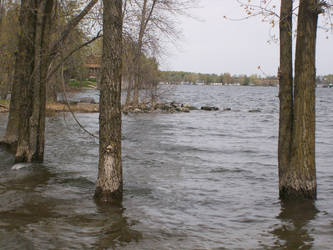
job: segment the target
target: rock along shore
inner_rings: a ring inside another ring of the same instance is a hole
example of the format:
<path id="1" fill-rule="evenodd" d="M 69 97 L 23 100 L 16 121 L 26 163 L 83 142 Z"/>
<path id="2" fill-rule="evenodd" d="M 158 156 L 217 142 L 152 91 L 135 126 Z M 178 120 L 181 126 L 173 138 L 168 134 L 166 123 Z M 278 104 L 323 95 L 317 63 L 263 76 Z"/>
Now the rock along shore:
<path id="1" fill-rule="evenodd" d="M 182 104 L 174 102 L 170 103 L 160 103 L 153 105 L 149 103 L 140 104 L 139 106 L 132 106 L 122 107 L 122 112 L 126 115 L 132 113 L 149 113 L 153 112 L 170 113 L 188 113 L 194 110 L 209 111 L 209 112 L 221 110 L 217 107 L 213 106 L 203 106 L 199 108 L 188 104 Z M 47 103 L 46 108 L 47 115 L 52 115 L 56 113 L 63 112 L 70 112 L 70 110 L 75 113 L 99 113 L 99 104 L 89 100 L 83 99 L 78 102 L 73 102 L 69 103 L 70 109 L 66 103 L 59 102 L 55 103 Z M 9 111 L 9 104 L 0 104 L 0 113 L 5 113 Z M 258 108 L 253 110 L 249 110 L 248 112 L 255 113 L 262 112 Z M 231 111 L 231 108 L 225 108 L 221 111 Z"/>

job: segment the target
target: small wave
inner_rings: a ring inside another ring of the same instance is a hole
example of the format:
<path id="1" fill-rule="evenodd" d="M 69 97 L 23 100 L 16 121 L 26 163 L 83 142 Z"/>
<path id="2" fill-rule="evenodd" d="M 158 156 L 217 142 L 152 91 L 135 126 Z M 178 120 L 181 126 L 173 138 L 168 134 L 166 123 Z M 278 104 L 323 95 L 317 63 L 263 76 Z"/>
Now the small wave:
<path id="1" fill-rule="evenodd" d="M 217 168 L 212 170 L 209 172 L 214 173 L 241 173 L 250 172 L 250 171 L 242 169 L 237 168 L 235 169 L 218 168 Z"/>
<path id="2" fill-rule="evenodd" d="M 199 128 L 189 126 L 184 128 L 187 130 L 194 130 Z"/>
<path id="3" fill-rule="evenodd" d="M 0 249 L 34 249 L 34 247 L 33 242 L 29 239 L 23 236 L 23 234 L 18 232 L 18 231 L 15 230 L 9 233 L 5 232 L 0 232 Z"/>
<path id="4" fill-rule="evenodd" d="M 258 154 L 258 151 L 249 149 L 243 149 L 245 150 L 240 150 L 239 153 L 254 154 Z"/>
<path id="5" fill-rule="evenodd" d="M 68 178 L 61 181 L 61 184 L 67 184 L 71 186 L 83 188 L 90 188 L 95 185 L 95 183 L 91 181 L 84 177 L 80 177 L 76 178 Z"/>
<path id="6" fill-rule="evenodd" d="M 14 170 L 18 170 L 29 167 L 33 164 L 27 163 L 19 163 L 14 165 L 13 165 L 11 169 Z"/>

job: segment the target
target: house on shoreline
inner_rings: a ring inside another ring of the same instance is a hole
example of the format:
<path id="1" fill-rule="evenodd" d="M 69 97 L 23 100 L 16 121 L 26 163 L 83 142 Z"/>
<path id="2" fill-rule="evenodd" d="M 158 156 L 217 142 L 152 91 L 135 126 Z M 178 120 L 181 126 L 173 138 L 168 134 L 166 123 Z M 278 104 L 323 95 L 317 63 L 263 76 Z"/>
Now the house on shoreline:
<path id="1" fill-rule="evenodd" d="M 85 66 L 88 70 L 88 78 L 94 78 L 98 81 L 100 79 L 101 63 L 102 60 L 100 56 L 98 56 L 90 55 L 87 59 Z"/>
<path id="2" fill-rule="evenodd" d="M 96 79 L 97 85 L 98 90 L 99 88 L 100 78 L 101 72 L 101 68 L 102 58 L 103 57 L 99 56 L 90 55 L 87 59 L 85 66 L 87 68 L 88 72 L 88 78 L 92 79 L 90 78 Z M 129 84 L 129 83 L 126 77 L 124 76 L 123 75 L 122 84 L 122 89 L 126 89 Z"/>

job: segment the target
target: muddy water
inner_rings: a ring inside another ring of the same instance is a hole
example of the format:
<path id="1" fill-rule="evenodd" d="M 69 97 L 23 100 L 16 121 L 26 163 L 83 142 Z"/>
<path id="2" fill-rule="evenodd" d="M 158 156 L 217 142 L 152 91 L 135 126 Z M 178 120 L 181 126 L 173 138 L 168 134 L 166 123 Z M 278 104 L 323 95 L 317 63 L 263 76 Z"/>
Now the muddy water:
<path id="1" fill-rule="evenodd" d="M 208 104 L 231 109 L 231 111 L 208 112 L 200 111 L 178 114 L 161 114 L 155 113 L 124 116 L 123 123 L 124 200 L 121 207 L 98 206 L 92 199 L 97 172 L 98 142 L 82 132 L 69 115 L 60 114 L 48 119 L 45 163 L 13 167 L 13 157 L 0 150 L 0 249 L 331 249 L 333 245 L 333 95 L 332 89 L 317 89 L 317 153 L 318 199 L 315 203 L 309 202 L 281 204 L 278 199 L 277 155 L 278 101 L 276 88 L 242 87 L 213 87 L 179 86 L 166 98 L 200 106 Z M 91 132 L 98 133 L 98 114 L 77 114 L 79 119 Z M 7 117 L 3 113 L 0 117 L 0 136 L 4 133 Z M 98 98 L 97 92 L 89 91 L 83 95 Z M 260 109 L 260 113 L 249 113 L 253 109 Z"/>

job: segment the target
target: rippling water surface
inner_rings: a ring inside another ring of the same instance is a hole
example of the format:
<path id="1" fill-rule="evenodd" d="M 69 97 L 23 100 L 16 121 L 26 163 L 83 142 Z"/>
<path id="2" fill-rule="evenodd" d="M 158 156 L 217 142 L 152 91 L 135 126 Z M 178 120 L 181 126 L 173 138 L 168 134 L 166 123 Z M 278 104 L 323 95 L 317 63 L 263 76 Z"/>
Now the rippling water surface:
<path id="1" fill-rule="evenodd" d="M 208 104 L 232 110 L 214 112 L 194 111 L 190 113 L 170 114 L 153 113 L 123 116 L 123 136 L 124 200 L 121 207 L 98 206 L 92 199 L 97 175 L 98 153 L 98 142 L 82 132 L 68 114 L 61 114 L 48 118 L 45 163 L 17 166 L 13 170 L 13 157 L 0 149 L 0 249 L 312 249 L 330 249 L 333 245 L 333 170 L 332 166 L 333 138 L 333 89 L 317 89 L 317 160 L 318 200 L 314 203 L 308 202 L 280 204 L 278 198 L 277 154 L 278 112 L 278 88 L 240 87 L 179 86 L 166 98 L 199 106 Z M 91 131 L 98 134 L 98 114 L 77 114 L 78 119 Z M 0 131 L 2 136 L 6 127 L 7 114 L 0 114 Z M 89 91 L 85 95 L 97 97 L 97 93 Z M 261 109 L 260 113 L 249 113 L 253 109 Z"/>

